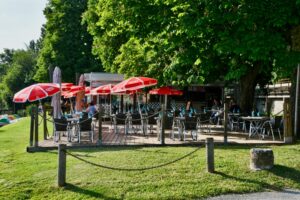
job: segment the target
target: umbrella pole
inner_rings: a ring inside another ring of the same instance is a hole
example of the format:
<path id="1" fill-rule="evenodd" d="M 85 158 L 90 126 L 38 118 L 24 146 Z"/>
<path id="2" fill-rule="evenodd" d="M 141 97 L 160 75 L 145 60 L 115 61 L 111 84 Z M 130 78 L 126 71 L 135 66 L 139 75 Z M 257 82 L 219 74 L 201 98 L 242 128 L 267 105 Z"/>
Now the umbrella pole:
<path id="1" fill-rule="evenodd" d="M 110 98 L 110 117 L 112 114 L 112 101 L 111 94 L 109 94 Z"/>

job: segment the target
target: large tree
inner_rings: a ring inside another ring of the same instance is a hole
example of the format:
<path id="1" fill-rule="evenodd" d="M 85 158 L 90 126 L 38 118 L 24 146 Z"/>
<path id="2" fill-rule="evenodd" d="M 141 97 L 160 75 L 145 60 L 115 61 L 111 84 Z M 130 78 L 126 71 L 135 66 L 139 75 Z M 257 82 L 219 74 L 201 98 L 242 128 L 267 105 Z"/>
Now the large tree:
<path id="1" fill-rule="evenodd" d="M 92 37 L 88 34 L 87 29 L 85 24 L 82 24 L 82 13 L 86 10 L 87 4 L 87 0 L 49 0 L 49 1 L 44 11 L 47 21 L 45 27 L 45 34 L 43 39 L 42 48 L 38 60 L 38 71 L 34 78 L 38 81 L 49 81 L 49 69 L 59 66 L 62 71 L 64 81 L 74 81 L 75 77 L 75 73 L 79 73 L 95 71 L 102 71 L 101 62 L 94 57 L 91 52 Z"/>
<path id="2" fill-rule="evenodd" d="M 123 0 L 89 0 L 88 9 L 84 16 L 89 31 L 94 37 L 93 51 L 102 61 L 106 70 L 123 73 L 129 76 L 136 75 L 146 75 L 157 77 L 161 84 L 170 84 L 187 85 L 191 83 L 202 83 L 214 81 L 218 79 L 224 81 L 239 81 L 241 88 L 240 102 L 243 110 L 249 112 L 252 108 L 254 100 L 254 89 L 258 83 L 262 85 L 268 83 L 273 77 L 274 72 L 281 74 L 287 71 L 291 72 L 300 57 L 297 52 L 293 52 L 291 48 L 291 28 L 299 24 L 299 13 L 297 1 L 259 0 L 204 0 L 186 1 L 164 0 L 131 1 Z"/>
<path id="3" fill-rule="evenodd" d="M 33 77 L 36 71 L 36 63 L 38 50 L 34 41 L 31 41 L 25 50 L 7 50 L 0 56 L 5 60 L 5 74 L 2 74 L 1 78 L 0 87 L 0 103 L 2 107 L 8 108 L 12 106 L 12 98 L 15 93 L 20 90 L 34 82 Z"/>

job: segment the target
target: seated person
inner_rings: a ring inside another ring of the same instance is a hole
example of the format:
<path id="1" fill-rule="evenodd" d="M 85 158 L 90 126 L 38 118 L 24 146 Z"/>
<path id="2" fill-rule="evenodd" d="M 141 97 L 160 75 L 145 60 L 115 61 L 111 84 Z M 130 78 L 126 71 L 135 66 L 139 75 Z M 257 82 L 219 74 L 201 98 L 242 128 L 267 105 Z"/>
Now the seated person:
<path id="1" fill-rule="evenodd" d="M 220 108 L 220 104 L 219 104 L 218 100 L 214 99 L 213 102 L 213 104 L 211 110 L 211 120 L 214 124 L 218 124 L 217 123 L 219 119 L 219 114 L 220 116 L 219 112 Z"/>
<path id="2" fill-rule="evenodd" d="M 92 117 L 96 114 L 97 110 L 94 104 L 92 103 L 94 102 L 90 102 L 88 105 L 88 109 L 87 107 L 86 112 L 87 112 L 89 117 L 91 118 Z"/>
<path id="3" fill-rule="evenodd" d="M 240 108 L 238 104 L 233 100 L 231 100 L 230 103 L 229 108 L 229 112 L 234 113 L 239 113 L 240 112 Z"/>

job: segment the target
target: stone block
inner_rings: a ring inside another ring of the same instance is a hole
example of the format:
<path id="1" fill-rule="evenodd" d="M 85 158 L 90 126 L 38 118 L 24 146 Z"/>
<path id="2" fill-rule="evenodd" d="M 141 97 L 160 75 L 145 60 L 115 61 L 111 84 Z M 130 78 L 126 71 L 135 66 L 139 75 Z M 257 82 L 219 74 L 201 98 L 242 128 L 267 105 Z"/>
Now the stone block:
<path id="1" fill-rule="evenodd" d="M 268 149 L 254 148 L 250 150 L 250 169 L 254 170 L 258 170 L 271 169 L 274 165 L 274 158 L 273 151 L 270 149 Z"/>

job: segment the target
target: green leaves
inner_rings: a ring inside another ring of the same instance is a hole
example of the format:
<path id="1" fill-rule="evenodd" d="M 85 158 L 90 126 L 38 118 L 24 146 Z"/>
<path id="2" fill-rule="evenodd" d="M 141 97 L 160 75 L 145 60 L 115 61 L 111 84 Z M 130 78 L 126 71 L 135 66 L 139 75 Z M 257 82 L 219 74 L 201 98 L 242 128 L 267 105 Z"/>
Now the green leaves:
<path id="1" fill-rule="evenodd" d="M 50 0 L 44 12 L 47 20 L 46 27 L 46 33 L 43 42 L 43 46 L 39 55 L 38 62 L 38 71 L 35 76 L 35 80 L 40 82 L 49 81 L 48 68 L 58 66 L 61 68 L 63 76 L 62 77 L 63 81 L 74 82 L 75 77 L 75 73 L 81 73 L 95 71 L 101 71 L 102 67 L 101 62 L 92 55 L 92 38 L 88 33 L 86 24 L 82 22 L 82 16 L 87 7 L 87 2 L 84 0 Z M 89 17 L 95 17 L 93 13 L 89 13 Z"/>

